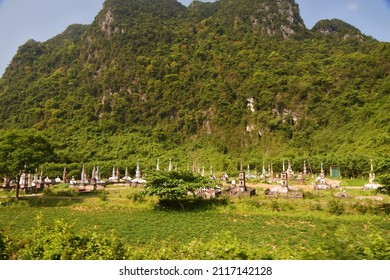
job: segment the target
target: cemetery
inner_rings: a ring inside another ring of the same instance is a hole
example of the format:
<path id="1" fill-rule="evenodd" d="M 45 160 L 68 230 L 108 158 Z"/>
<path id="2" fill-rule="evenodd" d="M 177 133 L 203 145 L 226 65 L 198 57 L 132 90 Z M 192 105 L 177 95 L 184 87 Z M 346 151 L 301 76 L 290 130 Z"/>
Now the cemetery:
<path id="1" fill-rule="evenodd" d="M 303 198 L 302 191 L 311 190 L 326 190 L 339 189 L 340 181 L 334 179 L 331 185 L 327 180 L 323 163 L 321 163 L 320 173 L 317 175 L 308 173 L 306 161 L 304 161 L 302 171 L 295 175 L 289 160 L 287 170 L 283 160 L 282 169 L 279 173 L 275 172 L 271 163 L 269 163 L 267 172 L 263 161 L 262 171 L 259 175 L 256 170 L 252 175 L 249 164 L 246 173 L 243 169 L 242 163 L 238 175 L 238 179 L 228 175 L 225 171 L 218 178 L 214 175 L 212 166 L 209 173 L 208 180 L 215 183 L 214 187 L 209 187 L 203 186 L 194 192 L 197 195 L 204 198 L 215 198 L 219 196 L 246 196 L 251 197 L 257 194 L 255 188 L 247 186 L 247 182 L 258 182 L 264 189 L 264 194 L 269 197 Z M 94 165 L 90 175 L 86 170 L 83 164 L 78 178 L 73 176 L 69 179 L 68 173 L 66 165 L 64 167 L 62 177 L 58 176 L 54 179 L 44 176 L 44 172 L 41 168 L 40 174 L 36 168 L 35 173 L 22 171 L 19 180 L 20 190 L 24 193 L 36 193 L 41 192 L 46 188 L 50 188 L 59 184 L 66 185 L 79 192 L 88 192 L 102 190 L 111 185 L 118 186 L 138 187 L 143 188 L 147 183 L 147 173 L 143 174 L 140 164 L 140 160 L 138 160 L 136 166 L 134 177 L 130 177 L 129 171 L 128 167 L 124 167 L 124 174 L 121 174 L 119 166 L 113 166 L 111 176 L 107 178 L 102 178 L 101 172 L 98 164 Z M 364 190 L 376 190 L 382 186 L 376 180 L 372 160 L 371 161 L 368 182 L 361 188 Z M 17 186 L 17 180 L 5 176 L 0 186 L 2 191 L 15 191 Z M 201 169 L 195 166 L 191 170 L 188 164 L 187 171 L 207 179 L 205 175 L 204 167 Z M 329 176 L 341 179 L 340 172 L 336 167 L 330 166 Z M 154 170 L 147 170 L 147 172 L 162 172 L 160 168 L 159 159 Z M 173 171 L 172 159 L 169 159 L 169 167 L 164 170 L 169 172 Z"/>
<path id="2" fill-rule="evenodd" d="M 384 237 L 389 235 L 390 197 L 362 186 L 348 186 L 327 176 L 323 164 L 320 174 L 309 174 L 305 162 L 301 171 L 294 171 L 290 164 L 278 171 L 270 164 L 259 173 L 243 170 L 242 164 L 237 173 L 215 172 L 210 166 L 210 174 L 206 176 L 203 168 L 194 168 L 183 171 L 175 170 L 170 159 L 169 167 L 163 169 L 157 160 L 156 168 L 143 169 L 138 160 L 133 174 L 124 166 L 113 166 L 111 176 L 106 179 L 101 177 L 101 166 L 95 164 L 89 174 L 84 165 L 80 167 L 79 176 L 69 176 L 65 166 L 62 178 L 51 179 L 44 175 L 44 170 L 33 174 L 22 174 L 20 184 L 21 194 L 19 200 L 14 199 L 15 180 L 4 179 L 0 193 L 0 227 L 8 240 L 12 240 L 17 232 L 22 231 L 18 238 L 22 238 L 27 247 L 20 248 L 12 242 L 13 253 L 8 254 L 6 258 L 67 259 L 122 259 L 270 259 L 307 259 L 368 258 L 358 246 L 366 246 L 364 250 L 374 259 L 389 258 Z M 66 238 L 83 238 L 89 242 L 105 242 L 108 251 L 99 251 L 100 257 L 91 248 L 73 245 Z M 59 247 L 57 254 L 45 255 L 55 250 L 35 241 L 34 236 L 70 246 L 75 249 Z M 334 255 L 338 247 L 345 245 L 343 240 L 348 240 L 350 249 L 339 255 Z M 317 177 L 338 188 L 319 188 Z M 165 177 L 164 185 L 169 189 L 168 194 L 154 184 Z M 185 187 L 181 188 L 175 184 L 179 175 Z M 232 251 L 219 250 L 220 246 L 230 246 Z M 67 232 L 61 240 L 56 230 Z M 43 254 L 33 250 L 34 246 L 41 246 Z M 373 182 L 373 166 L 369 180 Z M 380 247 L 371 247 L 374 241 Z M 85 255 L 77 255 L 82 249 Z M 121 244 L 121 250 L 114 244 Z M 90 236 L 100 236 L 98 240 Z M 186 184 L 184 178 L 190 178 Z"/>
<path id="3" fill-rule="evenodd" d="M 72 24 L 50 39 L 29 38 L 18 49 L 0 79 L 0 259 L 123 259 L 366 259 L 390 259 L 390 117 L 390 45 L 339 19 L 321 19 L 308 28 L 300 12 L 300 5 L 294 0 L 245 0 L 194 1 L 187 6 L 176 0 L 107 0 L 90 23 Z M 7 30 L 20 24 L 8 24 Z"/>

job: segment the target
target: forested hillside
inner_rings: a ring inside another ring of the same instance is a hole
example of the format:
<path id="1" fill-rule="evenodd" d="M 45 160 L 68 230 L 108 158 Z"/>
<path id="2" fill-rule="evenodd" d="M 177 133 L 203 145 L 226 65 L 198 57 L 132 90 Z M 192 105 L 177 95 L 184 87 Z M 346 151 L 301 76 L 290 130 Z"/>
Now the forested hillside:
<path id="1" fill-rule="evenodd" d="M 34 128 L 46 134 L 55 146 L 57 163 L 102 163 L 125 162 L 135 164 L 139 157 L 143 165 L 152 166 L 158 157 L 165 161 L 171 157 L 181 168 L 195 162 L 221 171 L 237 169 L 238 163 L 243 162 L 259 169 L 263 161 L 280 164 L 282 159 L 291 159 L 295 169 L 300 169 L 304 159 L 311 160 L 313 169 L 318 169 L 320 161 L 341 166 L 345 175 L 356 176 L 369 171 L 369 159 L 374 158 L 378 163 L 388 161 L 390 153 L 390 43 L 379 42 L 340 20 L 323 20 L 308 31 L 299 13 L 299 6 L 292 0 L 221 0 L 211 3 L 194 2 L 187 8 L 175 0 L 108 0 L 91 25 L 72 25 L 61 34 L 45 42 L 27 41 L 18 51 L 0 81 L 0 123 L 3 130 Z"/>

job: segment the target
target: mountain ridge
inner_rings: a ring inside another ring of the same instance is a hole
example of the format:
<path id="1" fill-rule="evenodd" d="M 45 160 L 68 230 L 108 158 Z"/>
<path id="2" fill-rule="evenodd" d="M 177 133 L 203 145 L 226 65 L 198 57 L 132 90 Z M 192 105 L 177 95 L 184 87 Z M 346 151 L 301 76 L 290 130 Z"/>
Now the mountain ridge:
<path id="1" fill-rule="evenodd" d="M 193 2 L 188 8 L 174 0 L 108 0 L 91 25 L 72 25 L 61 34 L 43 43 L 31 41 L 21 47 L 0 81 L 0 122 L 3 129 L 24 128 L 33 127 L 48 134 L 58 146 L 59 160 L 69 162 L 100 160 L 127 159 L 133 156 L 142 156 L 151 161 L 153 156 L 181 155 L 184 161 L 201 157 L 222 169 L 238 158 L 257 161 L 268 158 L 292 157 L 297 159 L 309 156 L 328 157 L 325 152 L 341 157 L 381 156 L 389 152 L 387 103 L 390 86 L 389 45 L 362 36 L 345 38 L 345 31 L 327 37 L 316 29 L 308 30 L 304 24 L 295 1 L 241 0 L 222 0 L 211 3 Z M 354 29 L 342 23 L 348 32 Z"/>

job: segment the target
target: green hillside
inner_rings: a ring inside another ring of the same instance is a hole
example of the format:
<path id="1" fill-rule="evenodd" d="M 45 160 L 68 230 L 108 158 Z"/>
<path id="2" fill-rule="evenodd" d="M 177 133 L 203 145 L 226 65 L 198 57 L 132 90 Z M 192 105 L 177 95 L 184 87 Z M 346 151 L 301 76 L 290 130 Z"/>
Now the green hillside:
<path id="1" fill-rule="evenodd" d="M 390 154 L 390 44 L 376 41 L 348 24 L 338 20 L 321 21 L 311 31 L 306 28 L 299 14 L 299 6 L 292 0 L 221 0 L 211 3 L 194 2 L 187 8 L 175 0 L 108 0 L 91 25 L 72 25 L 61 34 L 45 42 L 27 41 L 18 51 L 0 81 L 0 122 L 2 130 L 35 128 L 45 134 L 55 146 L 57 167 L 66 163 L 106 163 L 108 168 L 112 163 L 135 164 L 139 157 L 143 166 L 153 166 L 159 157 L 163 163 L 171 157 L 180 168 L 195 163 L 221 171 L 236 170 L 239 163 L 243 162 L 259 169 L 263 161 L 272 161 L 277 165 L 284 159 L 291 159 L 294 169 L 301 169 L 303 160 L 310 160 L 314 172 L 321 162 L 340 165 L 345 176 L 365 175 L 369 170 L 369 159 L 374 158 L 377 163 L 386 162 Z"/>

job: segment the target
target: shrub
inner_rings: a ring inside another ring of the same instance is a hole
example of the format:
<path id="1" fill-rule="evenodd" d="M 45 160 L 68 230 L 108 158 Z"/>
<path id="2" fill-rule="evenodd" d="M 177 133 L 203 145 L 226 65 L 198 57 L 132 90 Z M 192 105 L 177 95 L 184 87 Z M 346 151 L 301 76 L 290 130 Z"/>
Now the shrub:
<path id="1" fill-rule="evenodd" d="M 4 260 L 8 259 L 7 248 L 8 239 L 7 239 L 2 230 L 0 230 L 0 260 Z"/>
<path id="2" fill-rule="evenodd" d="M 314 199 L 315 197 L 314 193 L 310 191 L 303 191 L 303 198 L 306 199 Z"/>
<path id="3" fill-rule="evenodd" d="M 320 201 L 316 201 L 314 204 L 310 203 L 310 210 L 323 211 L 324 209 L 322 203 Z"/>
<path id="4" fill-rule="evenodd" d="M 128 199 L 132 201 L 133 202 L 143 202 L 145 201 L 145 197 L 143 193 L 139 192 L 133 192 L 129 194 L 125 197 Z"/>
<path id="5" fill-rule="evenodd" d="M 337 199 L 333 199 L 329 201 L 328 205 L 329 211 L 331 214 L 340 215 L 344 213 L 345 212 L 345 208 L 344 204 L 341 200 Z"/>
<path id="6" fill-rule="evenodd" d="M 331 234 L 317 249 L 308 249 L 305 255 L 303 255 L 303 259 L 330 260 L 359 260 L 363 259 L 368 260 L 390 260 L 390 240 L 384 237 L 374 228 L 370 226 L 368 230 L 363 234 L 354 235 L 344 226 L 340 226 L 334 231 Z"/>
<path id="7" fill-rule="evenodd" d="M 126 248 L 122 242 L 115 236 L 114 231 L 108 234 L 100 233 L 95 227 L 86 232 L 77 232 L 73 225 L 60 221 L 56 221 L 53 227 L 45 226 L 41 223 L 40 219 L 38 219 L 37 227 L 33 229 L 29 239 L 25 241 L 25 243 L 17 253 L 17 259 L 40 260 L 115 260 L 124 259 L 126 254 Z"/>
<path id="8" fill-rule="evenodd" d="M 384 174 L 380 176 L 378 180 L 382 186 L 383 187 L 378 188 L 378 192 L 390 195 L 390 174 Z"/>
<path id="9" fill-rule="evenodd" d="M 0 201 L 0 206 L 10 206 L 18 202 L 16 199 L 8 195 L 6 198 Z"/>
<path id="10" fill-rule="evenodd" d="M 271 203 L 271 209 L 275 211 L 281 211 L 281 208 L 279 202 L 276 200 L 272 200 Z"/>
<path id="11" fill-rule="evenodd" d="M 100 191 L 97 195 L 98 197 L 101 201 L 108 201 L 109 192 L 105 190 Z"/>

